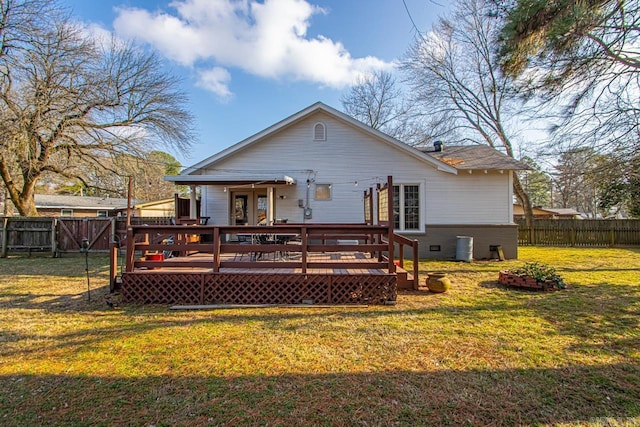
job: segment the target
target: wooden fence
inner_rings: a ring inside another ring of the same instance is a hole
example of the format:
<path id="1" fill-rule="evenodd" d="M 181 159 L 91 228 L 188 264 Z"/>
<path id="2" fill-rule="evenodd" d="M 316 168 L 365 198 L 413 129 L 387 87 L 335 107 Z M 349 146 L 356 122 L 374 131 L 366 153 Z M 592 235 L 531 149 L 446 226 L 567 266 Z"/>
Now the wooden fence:
<path id="1" fill-rule="evenodd" d="M 76 218 L 24 217 L 6 217 L 0 219 L 0 239 L 1 245 L 0 256 L 5 257 L 10 253 L 50 252 L 54 256 L 64 253 L 80 252 L 83 238 L 89 241 L 89 250 L 108 253 L 112 242 L 125 244 L 126 234 L 126 218 Z M 172 218 L 157 217 L 131 217 L 131 225 L 147 224 L 152 225 L 165 225 L 171 223 Z"/>
<path id="2" fill-rule="evenodd" d="M 535 220 L 533 227 L 527 227 L 523 220 L 518 222 L 518 245 L 562 246 L 581 247 L 640 246 L 640 220 L 588 220 L 566 219 L 548 219 L 543 220 Z"/>
<path id="3" fill-rule="evenodd" d="M 126 245 L 126 218 L 83 218 L 8 217 L 0 219 L 0 256 L 5 257 L 10 253 L 51 252 L 54 256 L 61 253 L 80 252 L 83 237 L 88 239 L 91 251 L 108 252 L 111 242 L 115 240 L 121 247 Z M 518 245 L 535 245 L 589 247 L 632 246 L 640 246 L 640 220 L 582 220 L 559 219 L 555 220 L 536 220 L 533 228 L 527 228 L 523 221 L 519 222 L 518 235 Z M 132 217 L 131 221 L 132 225 L 167 225 L 172 223 L 172 218 Z"/>

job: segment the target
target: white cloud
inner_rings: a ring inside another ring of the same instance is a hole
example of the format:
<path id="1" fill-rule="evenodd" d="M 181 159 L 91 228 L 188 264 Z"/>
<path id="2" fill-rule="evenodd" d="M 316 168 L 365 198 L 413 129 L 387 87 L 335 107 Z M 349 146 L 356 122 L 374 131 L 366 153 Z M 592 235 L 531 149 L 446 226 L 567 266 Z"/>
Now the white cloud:
<path id="1" fill-rule="evenodd" d="M 232 95 L 232 94 L 228 87 L 228 84 L 231 79 L 231 75 L 225 68 L 215 67 L 207 70 L 202 70 L 198 72 L 198 80 L 197 85 L 214 93 L 223 100 L 229 99 Z"/>
<path id="2" fill-rule="evenodd" d="M 82 25 L 80 28 L 83 30 L 87 37 L 95 41 L 99 45 L 103 45 L 107 46 L 111 44 L 113 40 L 113 35 L 110 31 L 99 25 L 94 23 L 86 25 Z"/>
<path id="3" fill-rule="evenodd" d="M 303 0 L 267 0 L 260 2 L 253 0 L 174 0 L 170 5 L 177 13 L 153 12 L 138 8 L 121 8 L 113 25 L 119 35 L 138 39 L 150 44 L 169 58 L 183 65 L 198 69 L 199 85 L 225 97 L 231 95 L 228 87 L 231 77 L 227 69 L 236 68 L 254 75 L 269 78 L 292 78 L 337 88 L 341 88 L 353 83 L 361 74 L 380 69 L 389 69 L 394 65 L 373 57 L 353 58 L 343 45 L 326 37 L 308 37 L 307 33 L 312 15 L 327 12 Z M 203 71 L 199 70 L 203 63 L 216 65 Z"/>

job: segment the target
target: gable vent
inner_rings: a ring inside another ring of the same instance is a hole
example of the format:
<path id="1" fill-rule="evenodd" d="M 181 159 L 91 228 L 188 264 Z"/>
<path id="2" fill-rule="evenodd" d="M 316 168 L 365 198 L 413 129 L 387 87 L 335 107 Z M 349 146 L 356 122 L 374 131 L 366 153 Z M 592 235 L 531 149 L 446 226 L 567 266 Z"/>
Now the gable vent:
<path id="1" fill-rule="evenodd" d="M 316 123 L 313 128 L 313 140 L 316 141 L 325 141 L 326 139 L 326 126 L 322 123 Z"/>

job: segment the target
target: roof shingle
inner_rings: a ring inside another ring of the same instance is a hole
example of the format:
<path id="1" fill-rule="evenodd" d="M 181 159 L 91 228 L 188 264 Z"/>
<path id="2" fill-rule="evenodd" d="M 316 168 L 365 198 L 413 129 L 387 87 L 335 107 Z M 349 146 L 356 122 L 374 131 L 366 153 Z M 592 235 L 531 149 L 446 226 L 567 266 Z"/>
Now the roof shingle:
<path id="1" fill-rule="evenodd" d="M 421 151 L 459 170 L 525 170 L 530 169 L 527 165 L 506 155 L 487 145 L 470 145 L 468 146 L 444 146 L 444 150 L 435 152 L 433 149 L 423 149 Z"/>

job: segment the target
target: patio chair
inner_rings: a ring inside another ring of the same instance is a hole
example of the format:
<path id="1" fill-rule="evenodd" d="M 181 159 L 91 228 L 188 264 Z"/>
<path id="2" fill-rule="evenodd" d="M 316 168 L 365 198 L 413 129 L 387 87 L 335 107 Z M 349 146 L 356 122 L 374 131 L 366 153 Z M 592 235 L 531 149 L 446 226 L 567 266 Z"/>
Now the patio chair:
<path id="1" fill-rule="evenodd" d="M 237 238 L 237 243 L 240 245 L 248 245 L 252 243 L 252 238 L 247 235 L 239 235 L 235 238 Z M 238 260 L 242 261 L 243 258 L 245 254 L 245 252 L 236 252 L 233 259 L 234 261 Z M 253 254 L 249 254 L 251 259 L 252 257 L 253 259 Z"/>
<path id="2" fill-rule="evenodd" d="M 267 245 L 274 244 L 277 242 L 276 241 L 273 234 L 257 234 L 256 236 L 255 234 L 256 243 L 260 244 L 261 245 Z M 262 259 L 264 256 L 264 252 L 257 252 L 255 258 L 257 260 Z"/>

